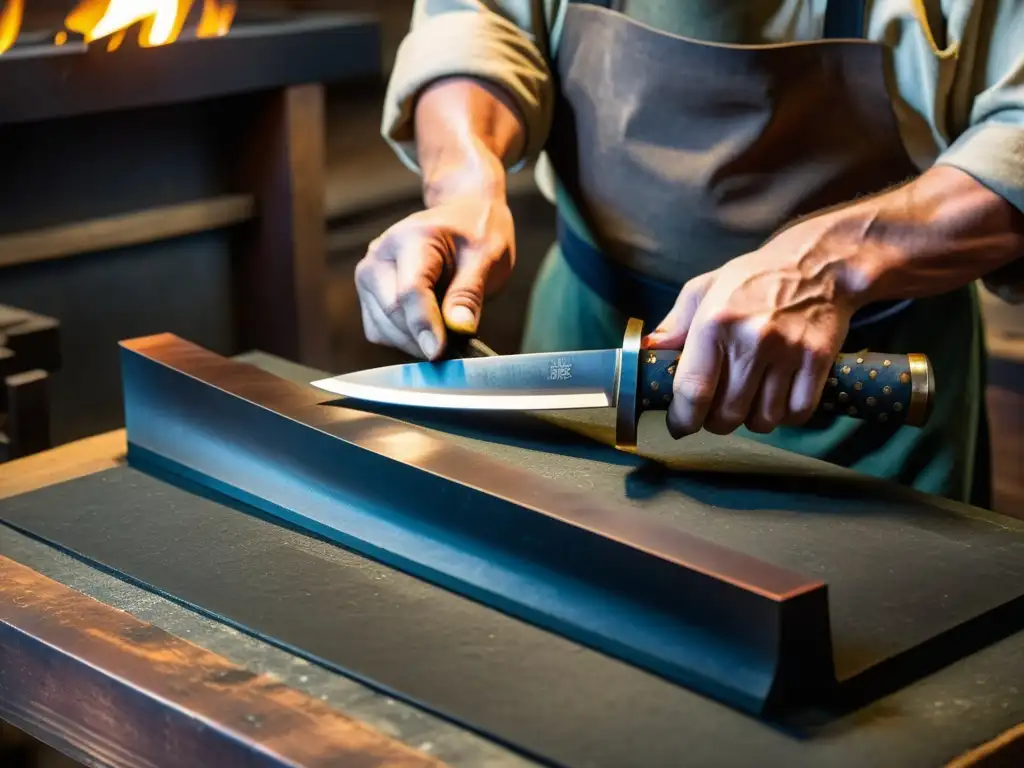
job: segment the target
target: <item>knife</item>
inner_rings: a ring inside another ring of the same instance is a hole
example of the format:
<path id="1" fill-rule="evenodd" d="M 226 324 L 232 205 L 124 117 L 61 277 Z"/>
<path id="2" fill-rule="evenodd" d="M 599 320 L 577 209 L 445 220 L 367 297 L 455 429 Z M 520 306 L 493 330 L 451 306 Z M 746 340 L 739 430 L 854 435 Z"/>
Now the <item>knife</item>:
<path id="1" fill-rule="evenodd" d="M 636 450 L 638 421 L 645 411 L 667 410 L 672 399 L 672 384 L 680 352 L 671 350 L 642 350 L 643 322 L 637 319 L 629 319 L 621 348 L 564 352 L 497 355 L 476 339 L 461 339 L 459 357 L 435 362 L 420 362 L 364 370 L 311 382 L 314 387 L 348 398 L 393 405 L 464 410 L 563 410 L 589 408 L 616 408 L 616 448 L 628 451 Z M 841 415 L 892 428 L 899 425 L 922 427 L 930 416 L 934 399 L 934 376 L 929 358 L 920 354 L 885 354 L 864 351 L 837 355 L 815 413 Z"/>

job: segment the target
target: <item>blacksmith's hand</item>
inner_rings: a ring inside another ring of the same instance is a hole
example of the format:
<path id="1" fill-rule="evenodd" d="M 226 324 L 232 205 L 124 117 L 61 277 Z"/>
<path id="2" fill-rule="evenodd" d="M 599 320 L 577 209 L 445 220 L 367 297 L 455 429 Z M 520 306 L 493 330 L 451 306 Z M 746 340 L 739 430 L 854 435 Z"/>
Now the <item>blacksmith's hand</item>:
<path id="1" fill-rule="evenodd" d="M 447 200 L 396 223 L 370 245 L 367 253 L 357 266 L 355 274 L 365 336 L 373 343 L 399 348 L 414 356 L 435 360 L 444 349 L 447 328 L 466 335 L 476 333 L 485 297 L 499 289 L 509 276 L 516 256 L 513 220 L 504 196 L 477 195 Z"/>
<path id="2" fill-rule="evenodd" d="M 767 433 L 782 425 L 802 425 L 813 415 L 835 358 L 847 334 L 852 314 L 858 308 L 846 286 L 849 270 L 844 265 L 847 238 L 830 238 L 819 226 L 809 223 L 788 228 L 759 250 L 734 259 L 718 269 L 686 283 L 672 310 L 644 343 L 648 348 L 683 349 L 674 378 L 673 400 L 667 417 L 669 432 L 677 439 L 704 429 L 717 434 L 728 434 L 745 424 L 752 432 Z"/>

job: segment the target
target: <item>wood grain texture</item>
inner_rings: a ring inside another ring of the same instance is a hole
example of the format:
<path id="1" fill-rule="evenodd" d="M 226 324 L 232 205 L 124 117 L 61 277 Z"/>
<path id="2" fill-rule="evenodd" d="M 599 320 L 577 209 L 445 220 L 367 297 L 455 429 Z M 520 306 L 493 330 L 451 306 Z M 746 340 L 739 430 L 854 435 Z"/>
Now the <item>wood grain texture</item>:
<path id="1" fill-rule="evenodd" d="M 1024 722 L 992 740 L 950 762 L 946 768 L 1018 768 L 1024 764 Z"/>
<path id="2" fill-rule="evenodd" d="M 0 465 L 0 500 L 117 466 L 122 462 L 127 450 L 125 431 L 120 429 L 71 443 L 31 456 Z"/>
<path id="3" fill-rule="evenodd" d="M 436 768 L 442 764 L 265 675 L 256 674 L 221 657 L 67 587 L 9 559 L 0 556 L 0 652 L 4 673 L 0 678 L 0 710 L 5 718 L 101 764 L 161 766 L 179 765 L 324 766 Z"/>
<path id="4" fill-rule="evenodd" d="M 325 149 L 324 89 L 319 83 L 289 87 L 268 95 L 266 104 L 243 153 L 242 181 L 255 194 L 260 215 L 243 235 L 236 262 L 240 340 L 242 347 L 260 350 L 309 365 L 325 367 L 329 364 L 329 338 L 326 291 Z"/>
<path id="5" fill-rule="evenodd" d="M 252 195 L 241 194 L 160 207 L 130 213 L 0 236 L 0 268 L 35 262 L 57 259 L 137 245 L 224 228 L 250 220 L 255 212 Z"/>

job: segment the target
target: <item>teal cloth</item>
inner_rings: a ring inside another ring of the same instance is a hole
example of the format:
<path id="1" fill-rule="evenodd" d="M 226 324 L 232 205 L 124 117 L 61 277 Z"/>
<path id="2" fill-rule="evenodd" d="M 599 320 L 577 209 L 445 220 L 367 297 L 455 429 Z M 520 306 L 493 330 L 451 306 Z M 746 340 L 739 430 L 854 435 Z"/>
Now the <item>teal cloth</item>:
<path id="1" fill-rule="evenodd" d="M 922 300 L 896 318 L 852 335 L 845 347 L 898 353 L 919 352 L 931 357 L 936 381 L 936 398 L 932 416 L 925 428 L 899 427 L 883 428 L 843 416 L 828 418 L 801 428 L 782 427 L 765 436 L 740 428 L 738 435 L 804 455 L 815 457 L 874 476 L 881 477 L 930 493 L 984 507 L 990 506 L 987 418 L 984 406 L 984 342 L 979 299 L 973 286 L 938 297 Z M 628 318 L 582 283 L 565 262 L 556 244 L 545 257 L 532 290 L 522 351 L 530 352 L 619 347 Z"/>

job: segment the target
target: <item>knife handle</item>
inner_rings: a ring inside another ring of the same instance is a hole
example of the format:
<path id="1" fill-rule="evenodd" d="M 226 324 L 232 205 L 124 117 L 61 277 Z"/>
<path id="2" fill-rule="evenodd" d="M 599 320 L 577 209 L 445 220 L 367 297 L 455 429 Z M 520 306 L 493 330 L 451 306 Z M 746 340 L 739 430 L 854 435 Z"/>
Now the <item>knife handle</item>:
<path id="1" fill-rule="evenodd" d="M 875 423 L 921 427 L 926 423 L 931 413 L 934 397 L 934 378 L 929 359 L 921 354 L 894 355 L 879 353 L 862 352 L 837 355 L 815 414 L 842 415 Z M 673 382 L 680 353 L 672 350 L 641 350 L 639 364 L 638 411 L 667 410 L 672 400 Z"/>

